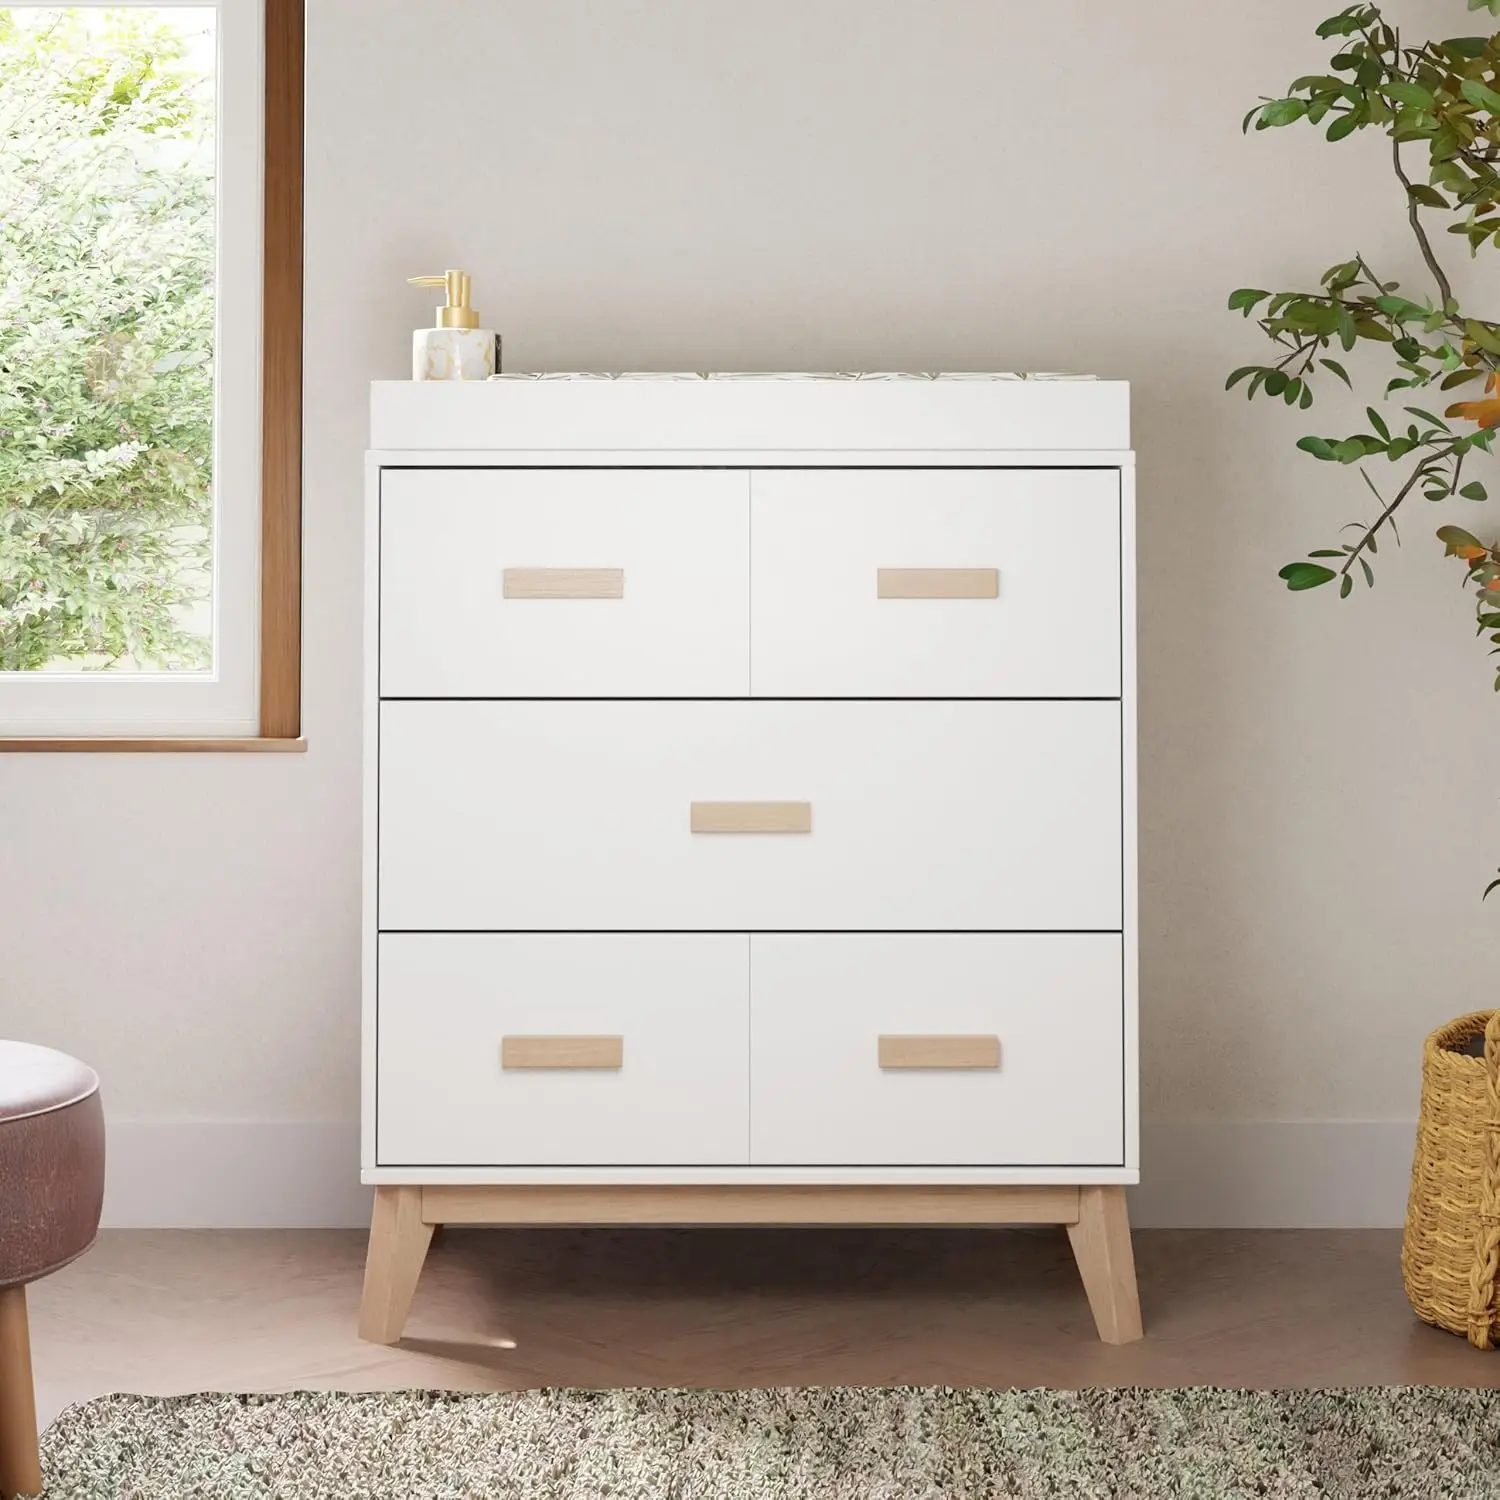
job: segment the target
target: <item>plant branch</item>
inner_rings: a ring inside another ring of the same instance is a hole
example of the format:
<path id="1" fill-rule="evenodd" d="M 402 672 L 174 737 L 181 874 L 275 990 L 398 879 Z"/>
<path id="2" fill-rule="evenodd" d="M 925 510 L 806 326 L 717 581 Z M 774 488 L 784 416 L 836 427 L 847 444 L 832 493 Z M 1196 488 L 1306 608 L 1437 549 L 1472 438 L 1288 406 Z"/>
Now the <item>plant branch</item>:
<path id="1" fill-rule="evenodd" d="M 1340 578 L 1347 576 L 1352 567 L 1369 545 L 1382 526 L 1392 519 L 1394 513 L 1420 481 L 1426 471 L 1430 460 L 1424 460 L 1414 470 L 1391 501 L 1384 508 L 1373 524 L 1366 529 L 1360 541 L 1348 555 L 1338 574 Z M 1378 495 L 1372 483 L 1371 488 Z"/>
<path id="2" fill-rule="evenodd" d="M 1442 309 L 1447 312 L 1453 299 L 1451 285 L 1436 256 L 1426 232 L 1421 223 L 1418 203 L 1412 192 L 1413 184 L 1403 168 L 1400 152 L 1400 142 L 1392 140 L 1392 153 L 1394 171 L 1406 192 L 1409 224 L 1419 244 L 1423 258 L 1438 287 Z"/>

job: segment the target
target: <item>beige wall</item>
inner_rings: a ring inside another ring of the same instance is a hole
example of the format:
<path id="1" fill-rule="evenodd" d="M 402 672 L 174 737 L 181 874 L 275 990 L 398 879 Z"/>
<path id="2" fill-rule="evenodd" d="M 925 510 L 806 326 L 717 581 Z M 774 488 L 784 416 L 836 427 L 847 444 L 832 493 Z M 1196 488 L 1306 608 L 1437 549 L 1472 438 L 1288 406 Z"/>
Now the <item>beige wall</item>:
<path id="1" fill-rule="evenodd" d="M 1324 146 L 1307 130 L 1242 140 L 1238 120 L 1250 100 L 1318 62 L 1311 26 L 1332 6 L 1273 0 L 1231 10 L 1173 0 L 441 0 L 312 0 L 309 47 L 306 758 L 10 758 L 0 767 L 7 826 L 1 880 L 4 1030 L 78 1050 L 102 1069 L 119 1134 L 130 1191 L 150 1195 L 151 1158 L 173 1122 L 218 1121 L 194 1138 L 254 1157 L 273 1136 L 253 1122 L 307 1122 L 337 1180 L 351 1174 L 356 1081 L 360 517 L 367 380 L 405 374 L 410 328 L 427 317 L 428 295 L 404 287 L 405 275 L 466 265 L 513 368 L 1082 368 L 1134 381 L 1140 473 L 1143 1105 L 1152 1157 L 1184 1203 L 1222 1168 L 1192 1144 L 1232 1138 L 1254 1158 L 1263 1122 L 1404 1121 L 1415 1112 L 1419 1039 L 1440 1018 L 1489 1001 L 1485 977 L 1497 919 L 1477 898 L 1500 852 L 1488 669 L 1454 571 L 1436 556 L 1431 508 L 1413 512 L 1371 598 L 1287 597 L 1274 570 L 1365 510 L 1357 479 L 1289 452 L 1301 431 L 1343 429 L 1354 413 L 1333 399 L 1306 419 L 1224 396 L 1224 371 L 1259 354 L 1253 332 L 1222 311 L 1230 287 L 1297 283 L 1359 247 L 1391 276 L 1415 271 L 1378 142 Z M 1476 29 L 1459 0 L 1405 5 L 1412 25 Z M 1380 1216 L 1388 1216 L 1405 1128 L 1384 1131 Z M 1333 1137 L 1279 1128 L 1288 1173 Z M 1344 1133 L 1327 1172 L 1343 1172 L 1375 1136 Z"/>

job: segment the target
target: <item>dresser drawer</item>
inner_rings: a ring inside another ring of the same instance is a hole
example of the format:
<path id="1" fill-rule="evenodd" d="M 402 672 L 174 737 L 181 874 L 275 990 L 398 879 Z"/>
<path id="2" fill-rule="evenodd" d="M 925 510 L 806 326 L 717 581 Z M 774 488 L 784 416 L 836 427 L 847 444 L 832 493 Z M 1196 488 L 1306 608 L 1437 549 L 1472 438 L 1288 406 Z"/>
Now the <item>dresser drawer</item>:
<path id="1" fill-rule="evenodd" d="M 1116 697 L 1121 687 L 1121 517 L 1119 471 L 1078 469 L 952 470 L 828 470 L 756 471 L 752 477 L 752 692 L 767 697 Z"/>
<path id="2" fill-rule="evenodd" d="M 416 469 L 383 471 L 381 482 L 379 666 L 380 693 L 389 697 L 743 696 L 748 690 L 748 478 L 745 472 L 637 469 L 590 471 Z"/>
<path id="3" fill-rule="evenodd" d="M 655 930 L 1119 929 L 1122 915 L 1121 715 L 1115 702 L 957 702 L 383 703 L 379 747 L 379 923 L 385 929 Z"/>
<path id="4" fill-rule="evenodd" d="M 520 935 L 488 934 L 385 934 L 378 939 L 377 1014 L 377 1159 L 384 1166 L 744 1164 L 748 1155 L 747 940 L 743 935 Z"/>
<path id="5" fill-rule="evenodd" d="M 1122 938 L 1116 934 L 755 935 L 751 940 L 751 1159 L 757 1165 L 1095 1166 L 1124 1164 Z"/>

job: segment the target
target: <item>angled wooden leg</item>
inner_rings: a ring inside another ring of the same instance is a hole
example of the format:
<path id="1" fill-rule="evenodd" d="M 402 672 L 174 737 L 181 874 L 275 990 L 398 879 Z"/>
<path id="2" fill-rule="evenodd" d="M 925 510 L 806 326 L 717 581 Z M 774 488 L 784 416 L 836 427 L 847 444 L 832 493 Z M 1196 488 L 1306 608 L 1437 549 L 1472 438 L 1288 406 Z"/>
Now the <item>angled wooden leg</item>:
<path id="1" fill-rule="evenodd" d="M 23 1285 L 0 1289 L 0 1500 L 39 1495 L 42 1489 L 25 1291 Z"/>
<path id="2" fill-rule="evenodd" d="M 393 1344 L 401 1338 L 434 1228 L 422 1221 L 422 1188 L 418 1186 L 377 1186 L 368 1248 L 358 1332 L 361 1339 L 380 1344 Z"/>
<path id="3" fill-rule="evenodd" d="M 1123 1186 L 1085 1186 L 1080 1190 L 1079 1221 L 1068 1226 L 1069 1237 L 1101 1341 L 1111 1344 L 1125 1344 L 1143 1337 L 1131 1238 Z"/>

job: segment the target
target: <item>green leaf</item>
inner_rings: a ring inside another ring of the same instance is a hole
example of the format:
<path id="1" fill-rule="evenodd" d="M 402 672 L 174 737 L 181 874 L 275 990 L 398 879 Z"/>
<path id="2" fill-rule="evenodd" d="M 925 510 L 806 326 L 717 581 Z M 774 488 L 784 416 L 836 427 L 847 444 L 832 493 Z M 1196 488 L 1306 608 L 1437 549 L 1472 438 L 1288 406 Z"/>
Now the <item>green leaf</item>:
<path id="1" fill-rule="evenodd" d="M 1500 112 L 1500 95 L 1476 79 L 1464 79 L 1460 85 L 1460 92 L 1465 100 L 1476 107 L 1495 113 Z"/>
<path id="2" fill-rule="evenodd" d="M 1369 563 L 1365 558 L 1361 557 L 1359 561 L 1368 587 L 1373 587 L 1374 581 L 1374 577 L 1372 569 Z"/>
<path id="3" fill-rule="evenodd" d="M 1246 315 L 1261 301 L 1270 296 L 1269 292 L 1251 288 L 1241 288 L 1232 292 L 1228 300 L 1228 310 L 1243 310 Z"/>
<path id="4" fill-rule="evenodd" d="M 1340 598 L 1347 598 L 1353 590 L 1353 578 L 1346 574 L 1342 579 L 1340 587 Z"/>
<path id="5" fill-rule="evenodd" d="M 1484 376 L 1487 372 L 1480 368 L 1460 370 L 1446 376 L 1440 384 L 1440 389 L 1449 390 Z"/>
<path id="6" fill-rule="evenodd" d="M 1304 386 L 1298 402 L 1299 409 L 1306 410 L 1310 408 L 1314 403 L 1314 396 L 1311 386 Z"/>
<path id="7" fill-rule="evenodd" d="M 1408 191 L 1412 199 L 1424 206 L 1442 210 L 1450 208 L 1448 201 L 1444 196 L 1435 189 L 1425 184 L 1418 183 L 1411 186 Z"/>
<path id="8" fill-rule="evenodd" d="M 1445 525 L 1437 529 L 1437 538 L 1445 543 L 1447 550 L 1445 555 L 1454 556 L 1460 548 L 1478 548 L 1484 546 L 1476 537 L 1461 528 L 1451 525 Z"/>
<path id="9" fill-rule="evenodd" d="M 1254 366 L 1247 366 L 1236 369 L 1227 379 L 1225 389 L 1230 390 L 1243 379 L 1252 374 L 1260 367 Z"/>
<path id="10" fill-rule="evenodd" d="M 1325 20 L 1317 26 L 1316 35 L 1324 39 L 1357 32 L 1361 29 L 1360 23 L 1352 9 Z"/>
<path id="11" fill-rule="evenodd" d="M 1331 359 L 1323 358 L 1319 362 L 1323 367 L 1329 370 L 1345 383 L 1352 390 L 1352 383 L 1346 369 L 1339 363 Z M 1347 348 L 1352 347 L 1352 343 L 1344 345 Z"/>
<path id="12" fill-rule="evenodd" d="M 1320 279 L 1320 283 L 1331 290 L 1343 290 L 1360 279 L 1361 269 L 1358 259 L 1340 263 L 1328 269 Z"/>
<path id="13" fill-rule="evenodd" d="M 1475 481 L 1463 486 L 1459 491 L 1461 496 L 1472 501 L 1483 501 L 1487 499 L 1487 492 L 1485 487 L 1481 482 Z"/>
<path id="14" fill-rule="evenodd" d="M 1257 124 L 1257 129 L 1273 128 L 1288 125 L 1301 119 L 1307 112 L 1307 102 L 1299 98 L 1285 98 L 1268 102 L 1261 110 Z"/>
<path id="15" fill-rule="evenodd" d="M 1352 110 L 1338 116 L 1329 127 L 1326 133 L 1326 139 L 1330 142 L 1336 142 L 1347 137 L 1360 127 L 1360 121 L 1356 113 Z"/>
<path id="16" fill-rule="evenodd" d="M 1482 322 L 1469 318 L 1465 323 L 1465 333 L 1469 339 L 1487 352 L 1493 354 L 1500 354 L 1500 334 Z"/>
<path id="17" fill-rule="evenodd" d="M 1264 387 L 1268 395 L 1275 397 L 1281 395 L 1287 387 L 1289 380 L 1285 373 L 1279 370 L 1272 370 L 1266 375 Z"/>
<path id="18" fill-rule="evenodd" d="M 1391 295 L 1383 295 L 1375 299 L 1376 306 L 1399 322 L 1414 321 L 1427 318 L 1429 310 L 1409 299 Z"/>
<path id="19" fill-rule="evenodd" d="M 1346 464 L 1355 463 L 1367 455 L 1364 443 L 1357 436 L 1339 441 L 1333 445 L 1333 456 L 1340 462 Z"/>
<path id="20" fill-rule="evenodd" d="M 1326 439 L 1320 436 L 1310 435 L 1298 440 L 1295 447 L 1321 460 L 1331 461 L 1336 458 L 1333 445 Z"/>
<path id="21" fill-rule="evenodd" d="M 1445 431 L 1449 430 L 1446 421 L 1422 409 L 1409 406 L 1404 408 L 1408 412 L 1433 424 L 1437 427 Z"/>
<path id="22" fill-rule="evenodd" d="M 1436 101 L 1432 93 L 1414 82 L 1402 79 L 1391 79 L 1382 84 L 1382 90 L 1387 96 L 1407 105 L 1412 105 L 1425 110 L 1430 110 L 1435 107 Z"/>
<path id="23" fill-rule="evenodd" d="M 1292 591 L 1302 591 L 1323 585 L 1337 576 L 1333 570 L 1325 566 L 1308 562 L 1295 562 L 1285 566 L 1278 571 L 1278 576 L 1285 581 L 1288 589 Z"/>
<path id="24" fill-rule="evenodd" d="M 1391 442 L 1391 433 L 1386 423 L 1373 407 L 1367 407 L 1367 415 L 1372 425 L 1386 443 Z"/>

